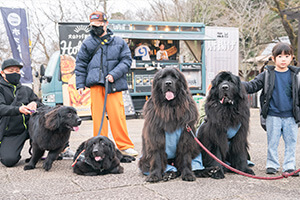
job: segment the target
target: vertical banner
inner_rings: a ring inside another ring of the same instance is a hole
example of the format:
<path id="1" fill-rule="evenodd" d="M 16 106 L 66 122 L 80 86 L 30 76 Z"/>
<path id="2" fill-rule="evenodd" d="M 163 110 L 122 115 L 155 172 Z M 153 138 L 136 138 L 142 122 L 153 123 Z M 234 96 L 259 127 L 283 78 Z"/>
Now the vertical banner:
<path id="1" fill-rule="evenodd" d="M 24 9 L 20 8 L 10 8 L 0 7 L 1 13 L 8 37 L 14 59 L 18 60 L 18 61 L 24 65 L 21 71 L 21 83 L 32 83 L 32 72 L 30 55 L 29 46 L 29 42 L 27 24 L 26 13 Z"/>

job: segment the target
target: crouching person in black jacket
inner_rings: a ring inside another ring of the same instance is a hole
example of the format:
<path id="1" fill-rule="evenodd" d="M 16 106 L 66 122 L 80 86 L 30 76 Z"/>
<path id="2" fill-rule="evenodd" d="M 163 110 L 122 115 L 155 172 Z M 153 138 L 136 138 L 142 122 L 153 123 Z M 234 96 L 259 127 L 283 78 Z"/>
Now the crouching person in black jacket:
<path id="1" fill-rule="evenodd" d="M 42 104 L 38 98 L 34 93 L 32 89 L 26 86 L 22 86 L 19 82 L 20 78 L 20 71 L 23 66 L 15 59 L 9 59 L 4 61 L 2 65 L 2 69 L 0 79 L 0 160 L 2 164 L 8 167 L 11 167 L 18 163 L 21 157 L 20 154 L 25 142 L 29 138 L 27 126 L 29 118 L 31 113 L 35 112 L 36 108 Z"/>

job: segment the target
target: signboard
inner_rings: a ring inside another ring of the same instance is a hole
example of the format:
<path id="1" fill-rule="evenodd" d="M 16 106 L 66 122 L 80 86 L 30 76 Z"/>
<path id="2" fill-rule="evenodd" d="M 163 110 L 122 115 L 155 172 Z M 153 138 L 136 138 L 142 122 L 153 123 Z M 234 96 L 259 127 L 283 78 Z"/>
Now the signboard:
<path id="1" fill-rule="evenodd" d="M 206 70 L 206 85 L 208 86 L 213 79 L 219 72 L 224 70 L 229 71 L 238 76 L 239 64 L 239 33 L 238 28 L 228 27 L 213 27 L 205 26 L 205 34 L 217 40 L 209 41 L 205 41 L 205 54 L 206 60 L 205 58 Z"/>
<path id="2" fill-rule="evenodd" d="M 78 91 L 77 91 L 76 87 L 75 66 L 76 56 L 79 50 L 83 40 L 90 35 L 89 30 L 87 25 L 79 24 L 74 24 L 70 25 L 64 24 L 63 25 L 59 24 L 59 31 L 60 53 L 60 59 L 61 57 L 60 66 L 61 75 L 63 98 L 63 104 L 68 106 L 72 106 L 76 108 L 79 115 L 82 116 L 87 116 L 91 115 L 90 106 L 91 105 L 90 90 L 85 88 L 83 95 L 79 95 Z"/>

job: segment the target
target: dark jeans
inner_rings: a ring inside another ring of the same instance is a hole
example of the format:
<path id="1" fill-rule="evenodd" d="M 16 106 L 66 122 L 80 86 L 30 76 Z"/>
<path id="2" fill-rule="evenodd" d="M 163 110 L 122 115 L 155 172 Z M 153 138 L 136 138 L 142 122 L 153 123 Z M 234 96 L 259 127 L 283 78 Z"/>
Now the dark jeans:
<path id="1" fill-rule="evenodd" d="M 0 160 L 2 164 L 8 167 L 12 167 L 12 166 L 16 165 L 21 158 L 21 155 L 20 155 L 24 145 L 25 141 L 29 138 L 28 133 L 28 131 L 26 131 L 19 135 L 9 136 L 4 136 L 2 139 L 0 146 Z"/>

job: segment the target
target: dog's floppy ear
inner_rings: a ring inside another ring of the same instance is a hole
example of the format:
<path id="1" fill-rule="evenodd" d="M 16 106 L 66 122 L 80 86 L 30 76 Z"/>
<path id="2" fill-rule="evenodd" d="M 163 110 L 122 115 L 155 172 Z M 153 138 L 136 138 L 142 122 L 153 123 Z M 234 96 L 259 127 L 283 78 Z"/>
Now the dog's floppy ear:
<path id="1" fill-rule="evenodd" d="M 219 92 L 217 88 L 218 86 L 218 84 L 220 77 L 219 73 L 211 82 L 211 87 L 209 91 L 208 98 L 217 99 L 219 94 Z"/>
<path id="2" fill-rule="evenodd" d="M 234 76 L 235 78 L 235 83 L 238 89 L 238 93 L 241 99 L 245 99 L 245 92 L 246 94 L 244 86 L 241 82 L 240 78 L 238 76 Z"/>
<path id="3" fill-rule="evenodd" d="M 158 70 L 155 74 L 153 79 L 152 86 L 153 89 L 157 87 L 158 86 L 158 82 L 159 82 L 163 75 L 163 70 Z"/>
<path id="4" fill-rule="evenodd" d="M 87 154 L 90 154 L 88 153 L 92 152 L 93 145 L 95 138 L 93 137 L 84 142 L 84 149 L 85 149 Z"/>
<path id="5" fill-rule="evenodd" d="M 109 140 L 108 143 L 109 149 L 110 147 L 109 156 L 110 160 L 114 158 L 116 155 L 116 150 L 115 146 L 113 142 Z"/>
<path id="6" fill-rule="evenodd" d="M 176 76 L 179 81 L 177 81 L 181 84 L 180 87 L 183 91 L 187 91 L 188 89 L 188 84 L 186 79 L 183 73 L 182 73 L 176 68 L 174 68 Z"/>
<path id="7" fill-rule="evenodd" d="M 45 114 L 44 118 L 45 116 L 45 128 L 50 130 L 53 131 L 59 128 L 60 124 L 59 108 L 61 107 L 57 107 L 55 108 L 46 114 Z"/>
<path id="8" fill-rule="evenodd" d="M 77 149 L 75 154 L 73 158 L 73 161 L 74 163 L 77 158 L 82 152 L 85 148 L 85 145 L 86 141 L 84 141 L 84 143 L 83 141 Z"/>

